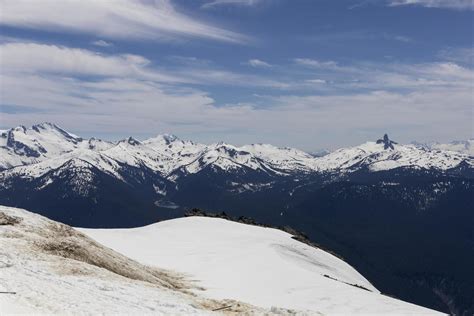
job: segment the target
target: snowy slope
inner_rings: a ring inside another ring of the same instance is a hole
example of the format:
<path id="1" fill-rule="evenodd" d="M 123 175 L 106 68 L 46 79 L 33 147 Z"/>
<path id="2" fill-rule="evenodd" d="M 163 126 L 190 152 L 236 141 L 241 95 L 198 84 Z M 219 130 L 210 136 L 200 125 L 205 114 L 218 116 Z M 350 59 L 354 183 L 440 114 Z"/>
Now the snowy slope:
<path id="1" fill-rule="evenodd" d="M 232 305 L 231 312 L 252 312 L 263 314 L 269 311 L 238 302 L 209 300 L 198 295 L 203 292 L 197 288 L 193 282 L 174 272 L 145 266 L 99 244 L 72 228 L 21 209 L 0 206 L 0 292 L 0 315 L 20 313 L 34 314 L 115 315 L 119 314 L 190 315 L 216 315 L 212 310 L 223 306 Z"/>
<path id="2" fill-rule="evenodd" d="M 136 229 L 78 229 L 82 232 L 103 244 L 146 265 L 163 267 L 187 274 L 207 290 L 203 293 L 207 297 L 217 299 L 234 299 L 265 308 L 277 307 L 328 314 L 385 314 L 410 315 L 436 314 L 436 312 L 382 295 L 362 276 L 345 262 L 330 254 L 294 240 L 289 234 L 279 230 L 247 225 L 216 218 L 189 217 L 161 222 Z"/>
<path id="3" fill-rule="evenodd" d="M 0 134 L 0 169 L 10 169 L 17 167 L 40 164 L 39 166 L 25 169 L 18 169 L 18 173 L 24 173 L 30 176 L 38 176 L 44 174 L 46 171 L 57 168 L 69 160 L 76 158 L 94 164 L 108 172 L 113 173 L 109 166 L 112 162 L 108 161 L 102 163 L 103 160 L 109 160 L 100 157 L 100 152 L 108 149 L 116 145 L 112 143 L 94 138 L 87 140 L 81 138 L 62 129 L 56 125 L 49 123 L 42 123 L 28 128 L 21 126 L 5 131 Z"/>
<path id="4" fill-rule="evenodd" d="M 426 149 L 435 150 L 450 151 L 457 152 L 471 156 L 474 156 L 474 138 L 463 141 L 454 141 L 447 143 L 440 143 L 436 142 L 428 143 L 423 143 L 413 142 L 417 147 L 426 148 Z"/>
<path id="5" fill-rule="evenodd" d="M 65 131 L 53 124 L 47 123 L 43 123 L 27 128 L 23 126 L 16 127 L 0 133 L 0 154 L 2 158 L 0 160 L 0 168 L 4 169 L 19 165 L 35 163 L 43 160 L 61 155 L 75 150 L 82 139 Z"/>
<path id="6" fill-rule="evenodd" d="M 281 148 L 267 144 L 253 144 L 241 146 L 241 149 L 249 152 L 261 159 L 265 161 L 274 168 L 287 171 L 308 171 L 317 169 L 316 161 L 312 155 L 294 148 Z"/>
<path id="7" fill-rule="evenodd" d="M 197 156 L 195 160 L 188 164 L 180 168 L 190 174 L 197 173 L 210 165 L 211 165 L 224 171 L 230 172 L 244 168 L 249 168 L 249 169 L 267 172 L 269 169 L 273 172 L 278 172 L 274 170 L 263 161 L 251 153 L 229 144 L 221 143 L 216 143 L 208 146 Z"/>
<path id="8" fill-rule="evenodd" d="M 316 158 L 318 170 L 325 171 L 335 170 L 346 171 L 350 171 L 364 165 L 373 171 L 388 170 L 400 167 L 411 167 L 423 169 L 431 169 L 446 170 L 458 166 L 461 161 L 465 161 L 472 166 L 474 166 L 474 160 L 463 154 L 449 151 L 429 150 L 412 145 L 394 145 L 394 149 L 384 149 L 383 144 L 378 144 L 375 142 L 369 142 L 355 147 L 339 149 L 320 158 Z"/>
<path id="9" fill-rule="evenodd" d="M 162 174 L 165 174 L 173 170 L 174 164 L 172 157 L 140 142 L 132 137 L 120 141 L 114 146 L 104 151 L 101 151 L 102 154 L 115 161 L 124 165 L 136 167 L 145 166 Z"/>
<path id="10" fill-rule="evenodd" d="M 246 225 L 213 218 L 186 218 L 167 221 L 141 228 L 122 230 L 99 230 L 75 229 L 21 209 L 0 206 L 0 292 L 0 314 L 26 313 L 33 314 L 135 314 L 194 315 L 217 314 L 211 310 L 231 305 L 225 312 L 229 313 L 257 315 L 384 314 L 411 315 L 435 315 L 434 311 L 383 296 L 365 279 L 346 263 L 327 253 L 293 240 L 289 234 L 277 230 Z"/>

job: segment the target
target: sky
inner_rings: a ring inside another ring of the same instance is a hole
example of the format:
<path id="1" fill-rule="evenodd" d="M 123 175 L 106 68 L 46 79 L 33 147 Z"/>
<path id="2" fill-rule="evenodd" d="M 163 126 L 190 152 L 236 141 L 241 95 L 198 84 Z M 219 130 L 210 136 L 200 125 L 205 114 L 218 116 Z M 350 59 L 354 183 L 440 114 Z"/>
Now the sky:
<path id="1" fill-rule="evenodd" d="M 324 148 L 333 149 L 374 140 L 387 133 L 398 142 L 462 140 L 474 137 L 474 53 L 473 44 L 474 2 L 469 0 L 157 0 L 0 0 L 0 129 L 22 125 L 28 126 L 42 122 L 52 122 L 80 136 L 117 140 L 132 135 L 140 140 L 166 132 L 182 138 L 207 143 L 223 141 L 237 145 L 248 143 L 267 143 L 313 151 Z"/>

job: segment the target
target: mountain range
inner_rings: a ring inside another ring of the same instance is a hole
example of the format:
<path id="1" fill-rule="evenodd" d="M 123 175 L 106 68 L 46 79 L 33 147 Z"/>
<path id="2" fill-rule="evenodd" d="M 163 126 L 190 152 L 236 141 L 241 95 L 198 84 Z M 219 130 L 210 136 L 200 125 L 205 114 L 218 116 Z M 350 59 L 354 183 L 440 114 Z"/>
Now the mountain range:
<path id="1" fill-rule="evenodd" d="M 453 141 L 448 143 L 430 142 L 425 143 L 415 142 L 411 142 L 416 146 L 422 148 L 433 150 L 445 150 L 458 152 L 472 156 L 474 156 L 474 138 L 469 139 L 461 141 Z"/>
<path id="2" fill-rule="evenodd" d="M 470 149 L 471 140 L 461 144 L 397 144 L 387 136 L 353 147 L 343 148 L 321 155 L 314 155 L 292 148 L 281 148 L 266 144 L 235 146 L 221 142 L 208 145 L 180 139 L 172 135 L 162 135 L 142 141 L 130 137 L 117 142 L 111 142 L 94 138 L 84 139 L 50 123 L 43 123 L 28 128 L 21 126 L 0 132 L 0 204 L 25 208 L 58 221 L 78 227 L 101 228 L 136 227 L 183 215 L 186 210 L 197 207 L 214 212 L 225 212 L 233 216 L 251 217 L 263 223 L 279 226 L 290 226 L 303 232 L 314 242 L 327 249 L 337 253 L 364 275 L 382 292 L 431 308 L 460 315 L 474 312 L 474 274 L 471 270 L 474 265 L 474 213 L 474 158 Z"/>
<path id="3" fill-rule="evenodd" d="M 120 168 L 125 165 L 134 167 L 145 166 L 154 172 L 172 181 L 183 175 L 195 174 L 206 168 L 216 168 L 228 172 L 246 169 L 277 175 L 283 175 L 298 172 L 306 173 L 349 172 L 365 167 L 373 171 L 387 170 L 406 166 L 424 169 L 450 170 L 456 167 L 462 162 L 473 165 L 470 149 L 471 141 L 448 144 L 424 144 L 398 145 L 387 150 L 383 143 L 370 142 L 354 147 L 341 149 L 322 155 L 315 156 L 293 148 L 281 148 L 266 144 L 254 144 L 238 147 L 221 142 L 209 145 L 182 140 L 173 135 L 162 135 L 142 141 L 130 137 L 117 142 L 110 142 L 94 138 L 84 139 L 66 131 L 56 125 L 49 123 L 43 123 L 28 128 L 21 126 L 0 132 L 0 170 L 12 169 L 33 176 L 39 176 L 66 163 L 91 164 L 108 174 L 120 178 Z"/>

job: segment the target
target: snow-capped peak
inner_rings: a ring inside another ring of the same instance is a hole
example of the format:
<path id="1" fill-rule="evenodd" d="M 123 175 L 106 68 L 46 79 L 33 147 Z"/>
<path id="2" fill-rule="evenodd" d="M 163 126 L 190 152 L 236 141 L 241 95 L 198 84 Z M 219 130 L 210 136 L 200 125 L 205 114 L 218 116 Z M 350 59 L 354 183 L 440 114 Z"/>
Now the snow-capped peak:
<path id="1" fill-rule="evenodd" d="M 148 139 L 143 142 L 143 143 L 147 144 L 156 145 L 168 145 L 172 143 L 177 141 L 181 141 L 178 137 L 172 134 L 160 134 L 156 136 Z"/>
<path id="2" fill-rule="evenodd" d="M 66 138 L 75 140 L 76 141 L 80 141 L 83 139 L 82 138 L 74 134 L 67 131 L 55 124 L 49 122 L 46 122 L 38 124 L 32 126 L 31 129 L 34 130 L 39 133 L 58 133 L 62 135 Z"/>
<path id="3" fill-rule="evenodd" d="M 446 170 L 458 166 L 461 161 L 466 161 L 469 165 L 474 166 L 474 161 L 466 155 L 460 153 L 447 151 L 436 151 L 428 150 L 412 145 L 403 145 L 390 141 L 387 136 L 386 141 L 367 142 L 358 146 L 340 149 L 322 157 L 316 158 L 318 170 L 323 171 L 329 171 L 333 170 L 344 171 L 352 171 L 362 167 L 366 167 L 373 171 L 388 170 L 400 167 L 410 167 L 420 169 L 431 169 Z"/>
<path id="4" fill-rule="evenodd" d="M 141 145 L 141 143 L 140 141 L 136 139 L 131 136 L 127 138 L 120 141 L 119 140 L 119 144 L 126 144 L 134 146 Z"/>
<path id="5" fill-rule="evenodd" d="M 51 123 L 41 123 L 28 128 L 23 126 L 19 126 L 11 129 L 0 134 L 0 151 L 2 158 L 0 161 L 0 169 L 4 169 L 15 166 L 34 163 L 70 152 L 76 149 L 83 139 L 74 135 Z"/>
<path id="6" fill-rule="evenodd" d="M 163 139 L 168 143 L 174 142 L 174 141 L 178 140 L 178 137 L 174 135 L 170 134 L 166 134 L 162 135 Z"/>
<path id="7" fill-rule="evenodd" d="M 98 151 L 101 151 L 106 150 L 114 146 L 115 146 L 115 144 L 111 142 L 109 142 L 99 139 L 92 137 L 87 142 L 87 149 Z"/>
<path id="8" fill-rule="evenodd" d="M 474 138 L 470 138 L 470 139 L 462 141 L 453 141 L 446 143 L 433 142 L 423 143 L 417 142 L 415 141 L 411 143 L 420 148 L 424 148 L 430 150 L 443 150 L 457 152 L 465 154 L 470 156 L 474 156 Z"/>

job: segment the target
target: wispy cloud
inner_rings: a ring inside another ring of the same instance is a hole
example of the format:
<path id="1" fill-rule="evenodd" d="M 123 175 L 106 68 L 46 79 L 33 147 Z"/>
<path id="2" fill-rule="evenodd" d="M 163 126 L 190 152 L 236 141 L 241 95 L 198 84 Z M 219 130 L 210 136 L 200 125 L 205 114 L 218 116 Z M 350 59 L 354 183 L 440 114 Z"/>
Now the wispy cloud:
<path id="1" fill-rule="evenodd" d="M 189 56 L 182 56 L 172 55 L 174 56 L 169 56 L 166 58 L 170 61 L 175 64 L 188 66 L 197 67 L 209 66 L 213 63 L 211 60 L 205 59 Z"/>
<path id="2" fill-rule="evenodd" d="M 460 47 L 456 48 L 450 47 L 452 48 L 447 48 L 442 50 L 438 53 L 438 57 L 449 61 L 464 63 L 469 65 L 474 66 L 474 49 L 473 47 L 465 48 L 464 47 L 458 48 Z"/>
<path id="3" fill-rule="evenodd" d="M 331 71 L 340 72 L 347 72 L 355 71 L 359 70 L 350 66 L 341 66 L 338 62 L 330 60 L 319 60 L 308 58 L 295 58 L 292 60 L 296 65 L 311 69 L 315 69 Z"/>
<path id="4" fill-rule="evenodd" d="M 208 2 L 207 2 L 201 6 L 204 9 L 214 8 L 214 7 L 230 5 L 245 6 L 253 6 L 263 2 L 263 0 L 213 0 Z"/>
<path id="5" fill-rule="evenodd" d="M 413 42 L 413 39 L 407 36 L 397 35 L 391 35 L 384 33 L 384 37 L 387 39 L 391 39 L 402 42 L 409 43 Z"/>
<path id="6" fill-rule="evenodd" d="M 311 84 L 326 84 L 327 82 L 326 80 L 320 79 L 309 79 L 307 80 L 304 81 Z"/>
<path id="7" fill-rule="evenodd" d="M 270 78 L 249 74 L 234 72 L 216 67 L 209 61 L 198 59 L 193 57 L 171 56 L 170 59 L 179 64 L 175 67 L 170 67 L 163 65 L 152 65 L 150 60 L 139 55 L 129 54 L 101 54 L 90 50 L 53 45 L 30 43 L 12 42 L 0 45 L 2 71 L 6 73 L 55 75 L 68 76 L 111 77 L 127 77 L 139 80 L 146 80 L 163 84 L 188 84 L 204 86 L 209 85 L 231 85 L 235 86 L 283 89 L 290 88 L 291 84 Z"/>
<path id="8" fill-rule="evenodd" d="M 421 6 L 429 8 L 444 8 L 448 9 L 467 10 L 474 10 L 474 2 L 471 0 L 391 0 L 389 3 L 390 6 L 395 6 L 414 5 Z"/>
<path id="9" fill-rule="evenodd" d="M 291 132 L 302 135 L 306 132 L 315 135 L 324 133 L 336 138 L 345 138 L 347 142 L 360 137 L 363 130 L 397 131 L 397 138 L 406 141 L 418 138 L 426 139 L 427 135 L 433 139 L 443 139 L 456 138 L 456 135 L 469 135 L 473 123 L 468 112 L 472 97 L 469 89 L 438 89 L 428 88 L 416 90 L 408 93 L 393 92 L 382 90 L 356 93 L 344 95 L 289 95 L 267 98 L 274 106 L 272 116 L 278 116 L 284 125 L 282 111 L 286 116 L 286 124 L 293 126 Z M 440 126 L 450 126 L 449 131 L 445 129 L 439 129 Z M 327 141 L 324 145 L 331 146 L 331 142 Z M 371 135 L 362 135 L 366 139 Z M 274 126 L 279 126 L 277 121 Z"/>
<path id="10" fill-rule="evenodd" d="M 97 40 L 92 42 L 91 43 L 91 44 L 96 46 L 103 47 L 110 47 L 114 45 L 110 42 L 109 42 L 102 40 Z"/>
<path id="11" fill-rule="evenodd" d="M 279 78 L 275 78 L 251 74 L 239 73 L 223 69 L 215 68 L 183 68 L 175 71 L 173 73 L 183 78 L 186 78 L 191 81 L 196 85 L 207 86 L 211 85 L 216 86 L 234 86 L 258 89 L 268 89 L 285 90 L 298 88 L 298 85 L 291 81 L 283 80 Z"/>
<path id="12" fill-rule="evenodd" d="M 316 68 L 335 69 L 339 67 L 336 61 L 321 61 L 313 59 L 307 58 L 296 58 L 295 57 L 294 62 L 300 65 L 312 67 Z"/>
<path id="13" fill-rule="evenodd" d="M 350 11 L 351 10 L 368 6 L 369 5 L 374 3 L 374 0 L 360 0 L 352 4 L 347 7 Z"/>
<path id="14" fill-rule="evenodd" d="M 244 63 L 252 67 L 259 68 L 271 68 L 272 66 L 272 65 L 264 61 L 257 59 L 251 59 Z"/>
<path id="15" fill-rule="evenodd" d="M 0 24 L 22 28 L 47 30 L 53 32 L 75 32 L 91 34 L 109 39 L 156 40 L 175 40 L 184 37 L 196 37 L 235 43 L 245 43 L 251 40 L 247 36 L 215 26 L 209 24 L 190 17 L 175 10 L 169 0 L 156 0 L 152 2 L 143 2 L 128 0 L 107 1 L 103 0 L 76 0 L 62 1 L 48 0 L 40 1 L 18 0 L 0 0 L 1 13 Z"/>
<path id="16" fill-rule="evenodd" d="M 369 30 L 349 30 L 351 31 L 327 32 L 321 32 L 320 34 L 312 35 L 306 38 L 308 40 L 321 42 L 334 41 L 346 42 L 347 41 L 378 41 L 382 40 L 387 41 L 396 41 L 404 43 L 411 43 L 415 41 L 410 37 L 405 35 L 395 34 L 384 32 Z"/>
<path id="17" fill-rule="evenodd" d="M 103 55 L 89 50 L 52 45 L 48 45 L 35 43 L 24 43 L 14 42 L 0 45 L 2 72 L 7 73 L 30 74 L 35 73 L 63 75 L 110 76 L 132 76 L 152 80 L 164 82 L 175 82 L 180 81 L 176 78 L 156 71 L 152 71 L 147 67 L 151 61 L 141 56 L 131 54 L 109 55 Z"/>
<path id="18" fill-rule="evenodd" d="M 204 92 L 180 85 L 190 81 L 164 73 L 151 67 L 150 61 L 141 56 L 128 54 L 112 55 L 105 55 L 82 49 L 31 43 L 7 43 L 0 46 L 2 71 L 0 78 L 2 84 L 0 85 L 1 105 L 9 105 L 10 111 L 1 115 L 2 125 L 18 124 L 18 120 L 24 120 L 26 124 L 36 120 L 55 120 L 75 126 L 75 119 L 86 120 L 93 126 L 102 126 L 102 130 L 118 129 L 118 122 L 130 122 L 128 126 L 138 126 L 138 122 L 149 121 L 152 116 L 155 120 L 160 116 L 161 122 L 176 121 L 191 116 L 190 120 L 195 120 L 197 113 L 204 115 L 213 100 Z M 131 110 L 136 112 L 133 116 Z M 18 111 L 12 111 L 16 107 Z M 74 117 L 74 121 L 68 118 Z M 26 112 L 21 110 L 27 108 Z"/>

